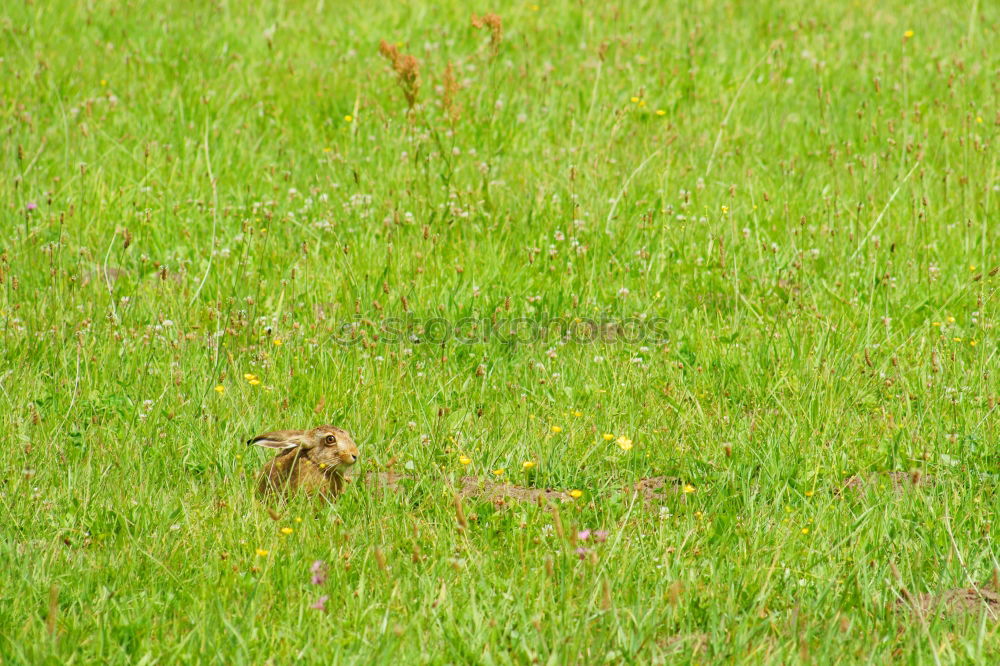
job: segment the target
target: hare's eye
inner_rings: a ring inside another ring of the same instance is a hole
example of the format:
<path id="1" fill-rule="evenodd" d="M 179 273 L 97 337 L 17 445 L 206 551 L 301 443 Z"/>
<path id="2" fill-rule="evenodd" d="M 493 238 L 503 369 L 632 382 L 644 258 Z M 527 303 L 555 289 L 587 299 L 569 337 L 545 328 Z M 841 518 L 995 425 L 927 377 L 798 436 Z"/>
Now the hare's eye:
<path id="1" fill-rule="evenodd" d="M 326 443 L 331 445 L 335 443 L 336 439 L 334 435 L 328 435 L 326 438 Z"/>

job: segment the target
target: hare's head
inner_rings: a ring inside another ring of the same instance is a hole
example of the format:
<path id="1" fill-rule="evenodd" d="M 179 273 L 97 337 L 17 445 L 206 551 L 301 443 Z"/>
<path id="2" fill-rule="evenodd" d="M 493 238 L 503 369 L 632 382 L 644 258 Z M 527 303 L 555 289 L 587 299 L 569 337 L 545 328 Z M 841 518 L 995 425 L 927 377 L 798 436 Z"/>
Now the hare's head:
<path id="1" fill-rule="evenodd" d="M 299 449 L 299 454 L 322 468 L 332 471 L 349 467 L 357 461 L 359 454 L 358 448 L 349 433 L 342 429 L 328 425 L 323 425 L 311 430 L 303 431 L 278 431 L 262 434 L 248 441 L 249 444 L 291 452 L 292 449 Z"/>

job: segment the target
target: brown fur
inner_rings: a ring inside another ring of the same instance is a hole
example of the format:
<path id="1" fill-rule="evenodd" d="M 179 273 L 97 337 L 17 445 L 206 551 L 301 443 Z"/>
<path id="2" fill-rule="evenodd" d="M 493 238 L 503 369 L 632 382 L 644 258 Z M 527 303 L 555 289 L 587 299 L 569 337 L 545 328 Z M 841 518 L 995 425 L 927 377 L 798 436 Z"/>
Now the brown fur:
<path id="1" fill-rule="evenodd" d="M 247 443 L 268 448 L 279 449 L 279 453 L 262 468 L 258 476 L 258 491 L 262 496 L 272 493 L 288 494 L 301 490 L 306 493 L 332 500 L 342 492 L 344 487 L 344 471 L 356 462 L 359 450 L 348 432 L 332 426 L 324 425 L 307 431 L 289 430 L 268 432 L 251 439 Z"/>

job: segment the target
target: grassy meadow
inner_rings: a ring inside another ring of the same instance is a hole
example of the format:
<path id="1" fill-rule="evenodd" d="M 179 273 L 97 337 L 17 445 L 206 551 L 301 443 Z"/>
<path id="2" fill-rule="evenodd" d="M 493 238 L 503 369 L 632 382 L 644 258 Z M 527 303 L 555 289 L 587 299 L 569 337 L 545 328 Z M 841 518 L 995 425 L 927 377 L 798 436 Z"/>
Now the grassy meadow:
<path id="1" fill-rule="evenodd" d="M 1000 51 L 1000 5 L 992 2 L 683 2 L 395 3 L 10 0 L 0 8 L 0 493 L 0 662 L 12 664 L 562 663 L 998 663 L 1000 655 L 997 530 L 1000 482 L 997 291 L 1000 286 Z M 255 497 L 255 474 L 271 453 L 244 444 L 262 431 L 325 424 L 348 428 L 361 449 L 352 484 L 334 505 L 294 497 L 285 504 Z"/>

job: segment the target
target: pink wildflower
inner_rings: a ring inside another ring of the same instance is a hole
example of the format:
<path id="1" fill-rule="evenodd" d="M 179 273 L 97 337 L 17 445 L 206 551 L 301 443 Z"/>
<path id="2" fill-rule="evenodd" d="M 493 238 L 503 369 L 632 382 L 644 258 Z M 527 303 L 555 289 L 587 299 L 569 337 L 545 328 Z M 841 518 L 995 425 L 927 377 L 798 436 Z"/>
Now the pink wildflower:
<path id="1" fill-rule="evenodd" d="M 321 560 L 316 560 L 312 565 L 310 570 L 312 574 L 311 583 L 314 585 L 322 585 L 326 580 L 326 564 Z"/>

